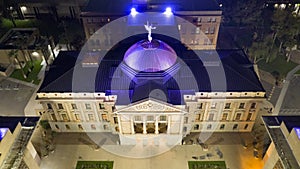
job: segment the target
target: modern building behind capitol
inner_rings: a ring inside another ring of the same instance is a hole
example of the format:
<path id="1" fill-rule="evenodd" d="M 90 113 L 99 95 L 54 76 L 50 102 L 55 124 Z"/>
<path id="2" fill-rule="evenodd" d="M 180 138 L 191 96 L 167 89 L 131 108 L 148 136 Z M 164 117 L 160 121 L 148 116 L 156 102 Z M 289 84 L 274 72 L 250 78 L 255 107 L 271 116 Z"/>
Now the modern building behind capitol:
<path id="1" fill-rule="evenodd" d="M 173 26 L 177 28 L 179 34 L 182 42 L 189 45 L 190 49 L 195 49 L 199 50 L 204 49 L 215 49 L 216 47 L 221 20 L 222 12 L 219 6 L 215 0 L 206 0 L 196 1 L 192 0 L 176 2 L 151 0 L 129 0 L 125 1 L 105 0 L 100 1 L 94 0 L 90 0 L 85 9 L 82 10 L 81 15 L 83 25 L 86 37 L 87 40 L 93 35 L 97 36 L 97 30 L 109 23 L 121 17 L 126 16 L 130 13 L 130 8 L 134 6 L 139 13 L 150 12 L 156 12 L 163 13 L 167 7 L 170 7 L 174 15 L 177 16 L 175 24 Z M 106 49 L 105 44 L 108 46 L 114 44 L 108 36 L 90 41 L 92 48 L 96 50 Z M 201 33 L 205 34 L 206 38 L 201 38 Z M 188 26 L 191 22 L 195 27 Z M 99 48 L 100 44 L 103 45 L 102 48 Z M 119 31 L 114 29 L 114 33 Z"/>

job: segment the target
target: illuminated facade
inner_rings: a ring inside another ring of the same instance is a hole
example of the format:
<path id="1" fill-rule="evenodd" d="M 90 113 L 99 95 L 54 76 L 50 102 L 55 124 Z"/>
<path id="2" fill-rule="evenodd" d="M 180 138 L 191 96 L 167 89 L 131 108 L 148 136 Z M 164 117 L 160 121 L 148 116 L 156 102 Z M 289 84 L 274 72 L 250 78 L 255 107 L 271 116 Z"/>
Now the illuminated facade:
<path id="1" fill-rule="evenodd" d="M 60 52 L 53 64 L 45 75 L 45 79 L 37 94 L 37 100 L 43 107 L 44 116 L 48 119 L 52 129 L 58 132 L 110 132 L 119 135 L 121 145 L 136 144 L 136 137 L 148 138 L 159 136 L 166 136 L 167 144 L 175 145 L 174 140 L 180 140 L 192 132 L 247 132 L 251 131 L 261 104 L 265 99 L 265 93 L 251 62 L 242 50 L 207 50 L 215 49 L 221 16 L 221 12 L 217 4 L 213 1 L 202 1 L 198 3 L 206 3 L 207 7 L 201 7 L 202 11 L 194 11 L 199 9 L 192 8 L 197 4 L 190 4 L 186 6 L 179 4 L 173 6 L 174 10 L 170 7 L 164 12 L 159 12 L 167 3 L 159 3 L 156 7 L 151 0 L 144 3 L 138 2 L 132 10 L 126 21 L 121 21 L 124 25 L 117 25 L 116 30 L 107 30 L 95 33 L 95 29 L 102 27 L 108 22 L 126 15 L 126 10 L 114 9 L 125 13 L 109 14 L 104 12 L 115 12 L 109 10 L 113 1 L 104 1 L 108 8 L 102 9 L 104 13 L 94 13 L 99 8 L 93 4 L 103 2 L 91 0 L 86 8 L 92 11 L 82 13 L 83 22 L 88 40 L 87 45 L 81 52 Z M 201 26 L 201 42 L 208 38 L 213 38 L 212 44 L 186 44 L 190 36 L 197 37 L 198 33 L 193 30 Z M 129 31 L 135 31 L 142 28 L 142 34 L 133 35 L 113 43 L 113 36 Z M 175 28 L 178 39 L 160 34 L 164 29 L 168 31 Z M 144 9 L 157 11 L 154 15 L 149 15 L 140 11 Z M 194 28 L 181 32 L 189 22 Z M 157 18 L 146 25 L 147 17 Z M 176 19 L 175 15 L 185 18 L 191 22 Z M 116 8 L 126 8 L 125 3 Z M 148 40 L 145 29 L 148 31 Z M 96 18 L 104 16 L 108 18 Z M 152 40 L 151 30 L 153 34 Z"/>

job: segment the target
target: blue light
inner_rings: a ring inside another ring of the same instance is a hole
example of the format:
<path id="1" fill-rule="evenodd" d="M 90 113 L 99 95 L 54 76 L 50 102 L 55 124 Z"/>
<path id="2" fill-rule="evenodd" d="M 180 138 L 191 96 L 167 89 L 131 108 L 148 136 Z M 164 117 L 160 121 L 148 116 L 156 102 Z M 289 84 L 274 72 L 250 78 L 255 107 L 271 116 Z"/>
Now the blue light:
<path id="1" fill-rule="evenodd" d="M 0 128 L 0 141 L 3 139 L 8 130 L 8 128 Z"/>
<path id="2" fill-rule="evenodd" d="M 133 16 L 137 15 L 138 13 L 135 8 L 131 8 L 131 13 L 129 13 Z"/>
<path id="3" fill-rule="evenodd" d="M 172 14 L 172 9 L 169 7 L 167 7 L 164 13 L 164 14 L 168 15 L 172 15 L 173 13 Z"/>
<path id="4" fill-rule="evenodd" d="M 300 128 L 296 127 L 298 128 L 294 128 L 299 139 L 300 139 Z"/>

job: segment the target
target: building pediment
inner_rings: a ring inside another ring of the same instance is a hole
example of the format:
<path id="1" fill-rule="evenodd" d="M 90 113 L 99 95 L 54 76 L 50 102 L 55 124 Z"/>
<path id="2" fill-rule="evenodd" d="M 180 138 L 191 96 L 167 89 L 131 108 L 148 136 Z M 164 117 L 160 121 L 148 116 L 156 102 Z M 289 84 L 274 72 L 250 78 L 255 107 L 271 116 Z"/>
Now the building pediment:
<path id="1" fill-rule="evenodd" d="M 168 103 L 152 99 L 147 99 L 129 105 L 116 111 L 115 113 L 124 112 L 150 112 L 148 111 L 155 112 L 180 112 L 185 113 L 185 110 L 183 109 L 178 108 Z"/>

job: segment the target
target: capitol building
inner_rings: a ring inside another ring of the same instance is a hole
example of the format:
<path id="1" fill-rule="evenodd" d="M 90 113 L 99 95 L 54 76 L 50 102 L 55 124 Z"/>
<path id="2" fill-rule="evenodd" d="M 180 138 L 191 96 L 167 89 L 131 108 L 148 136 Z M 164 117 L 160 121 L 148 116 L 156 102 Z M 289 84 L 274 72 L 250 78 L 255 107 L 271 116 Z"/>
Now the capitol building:
<path id="1" fill-rule="evenodd" d="M 70 51 L 61 51 L 53 63 L 46 72 L 44 81 L 38 91 L 36 100 L 42 105 L 43 109 L 39 110 L 49 122 L 53 131 L 64 132 L 110 133 L 118 136 L 120 145 L 130 145 L 138 143 L 136 138 L 144 138 L 158 136 L 165 136 L 167 144 L 179 144 L 183 142 L 174 143 L 178 138 L 183 139 L 191 133 L 212 132 L 251 132 L 262 103 L 265 99 L 265 92 L 260 82 L 259 77 L 252 64 L 243 50 L 235 49 L 216 49 L 217 36 L 220 22 L 220 13 L 213 21 L 217 26 L 209 37 L 213 36 L 213 43 L 205 44 L 201 36 L 206 36 L 204 30 L 200 37 L 196 32 L 190 33 L 182 33 L 183 26 L 175 20 L 168 25 L 159 24 L 161 18 L 156 22 L 152 21 L 146 25 L 147 20 L 140 19 L 131 21 L 134 17 L 128 16 L 124 30 L 130 30 L 134 27 L 139 29 L 142 33 L 133 36 L 125 37 L 122 41 L 115 43 L 112 48 L 96 48 L 97 37 L 102 45 L 102 39 L 96 31 L 95 36 L 87 37 L 93 41 L 80 52 Z M 165 27 L 176 30 L 179 37 L 178 39 L 161 34 L 160 31 Z M 185 13 L 175 9 L 171 17 L 186 18 Z M 197 44 L 188 44 L 185 37 L 198 36 Z M 149 39 L 149 30 L 144 29 L 152 23 L 156 28 L 150 33 L 151 39 Z M 192 24 L 197 28 L 198 22 L 204 22 L 205 18 Z M 139 12 L 140 18 L 143 18 L 143 12 Z M 196 10 L 193 15 L 198 15 Z M 87 24 L 84 29 L 89 29 Z"/>

